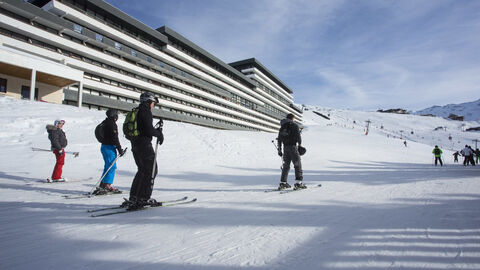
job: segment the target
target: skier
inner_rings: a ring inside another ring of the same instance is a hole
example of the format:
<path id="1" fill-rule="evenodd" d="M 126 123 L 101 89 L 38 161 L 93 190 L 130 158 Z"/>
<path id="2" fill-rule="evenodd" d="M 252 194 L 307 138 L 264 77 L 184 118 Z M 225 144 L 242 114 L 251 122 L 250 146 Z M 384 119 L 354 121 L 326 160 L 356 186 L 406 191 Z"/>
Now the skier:
<path id="1" fill-rule="evenodd" d="M 454 162 L 457 163 L 458 163 L 458 156 L 461 154 L 457 151 L 453 154 L 454 158 Z"/>
<path id="2" fill-rule="evenodd" d="M 303 175 L 301 161 L 299 152 L 297 147 L 301 147 L 302 140 L 298 125 L 294 121 L 295 118 L 293 114 L 288 114 L 285 119 L 281 120 L 281 128 L 280 128 L 277 140 L 278 144 L 278 155 L 283 157 L 283 163 L 280 183 L 278 189 L 280 190 L 292 187 L 287 183 L 287 179 L 290 168 L 291 161 L 294 165 L 295 171 L 295 176 L 296 182 L 293 189 L 303 189 L 307 187 L 302 183 Z M 282 143 L 284 147 L 282 154 Z"/>
<path id="3" fill-rule="evenodd" d="M 64 149 L 67 145 L 67 141 L 66 136 L 62 128 L 66 122 L 63 120 L 55 120 L 53 125 L 47 125 L 46 128 L 48 133 L 48 137 L 51 143 L 51 150 L 55 155 L 56 159 L 56 163 L 50 180 L 53 182 L 60 182 L 66 180 L 62 176 L 62 169 L 64 164 L 65 158 L 65 151 Z"/>
<path id="4" fill-rule="evenodd" d="M 468 145 L 465 145 L 465 148 L 460 151 L 463 157 L 464 155 L 464 160 L 463 165 L 466 166 L 470 163 L 471 159 L 472 154 L 473 156 L 473 151 L 470 149 Z"/>
<path id="5" fill-rule="evenodd" d="M 108 109 L 106 112 L 106 118 L 101 125 L 103 126 L 102 131 L 103 134 L 101 148 L 101 152 L 105 163 L 104 165 L 104 169 L 102 174 L 103 178 L 100 184 L 100 188 L 96 190 L 95 194 L 101 194 L 110 192 L 117 193 L 122 193 L 118 189 L 112 186 L 115 174 L 116 164 L 111 165 L 117 157 L 117 151 L 120 156 L 123 156 L 125 151 L 122 148 L 118 136 L 118 130 L 116 122 L 118 119 L 118 111 L 114 109 Z M 110 167 L 110 169 L 107 173 L 107 171 Z"/>
<path id="6" fill-rule="evenodd" d="M 155 158 L 155 153 L 151 143 L 153 137 L 157 137 L 159 145 L 161 145 L 164 139 L 161 127 L 156 129 L 152 124 L 153 119 L 152 110 L 155 104 L 159 102 L 157 97 L 156 97 L 151 93 L 145 92 L 140 95 L 140 103 L 136 117 L 136 121 L 138 132 L 138 136 L 131 138 L 132 151 L 138 170 L 133 180 L 130 192 L 129 200 L 121 205 L 131 210 L 142 208 L 147 205 L 154 205 L 158 202 L 151 198 L 154 183 L 154 179 L 157 173 L 157 166 Z"/>
<path id="7" fill-rule="evenodd" d="M 471 146 L 468 146 L 469 150 L 470 148 L 471 154 L 469 157 L 471 158 L 469 160 L 472 166 L 475 166 L 476 162 L 475 164 L 475 152 Z"/>
<path id="8" fill-rule="evenodd" d="M 407 147 L 407 141 L 405 139 L 404 143 L 404 146 Z"/>
<path id="9" fill-rule="evenodd" d="M 435 158 L 435 166 L 437 166 L 437 162 L 439 161 L 440 165 L 443 166 L 443 162 L 442 161 L 441 156 L 443 152 L 440 148 L 436 145 L 432 152 L 434 154 Z"/>

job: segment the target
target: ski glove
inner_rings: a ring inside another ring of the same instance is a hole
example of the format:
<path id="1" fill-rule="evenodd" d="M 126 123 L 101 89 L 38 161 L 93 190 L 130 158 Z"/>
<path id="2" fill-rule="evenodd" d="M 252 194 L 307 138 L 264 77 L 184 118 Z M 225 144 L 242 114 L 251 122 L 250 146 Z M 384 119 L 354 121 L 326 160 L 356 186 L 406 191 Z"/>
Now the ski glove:
<path id="1" fill-rule="evenodd" d="M 159 133 L 161 134 L 157 137 L 158 141 L 158 144 L 162 145 L 164 140 L 164 138 L 163 133 Z"/>
<path id="2" fill-rule="evenodd" d="M 120 149 L 122 148 L 118 149 L 119 155 L 121 157 L 126 153 L 126 149 Z"/>
<path id="3" fill-rule="evenodd" d="M 284 154 L 280 151 L 278 151 L 278 154 L 281 158 L 283 155 Z"/>
<path id="4" fill-rule="evenodd" d="M 64 153 L 64 150 L 62 149 L 61 148 L 58 152 L 61 157 Z"/>

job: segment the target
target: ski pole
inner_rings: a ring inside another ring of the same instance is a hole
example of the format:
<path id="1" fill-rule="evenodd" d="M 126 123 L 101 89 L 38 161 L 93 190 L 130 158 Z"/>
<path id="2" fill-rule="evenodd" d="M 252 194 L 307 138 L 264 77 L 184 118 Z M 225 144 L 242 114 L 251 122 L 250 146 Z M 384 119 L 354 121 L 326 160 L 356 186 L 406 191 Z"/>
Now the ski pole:
<path id="1" fill-rule="evenodd" d="M 275 143 L 273 139 L 272 141 L 271 141 L 275 148 L 276 148 L 277 152 L 279 152 L 279 148 L 278 147 Z M 283 169 L 283 157 L 280 156 L 282 163 L 281 167 L 280 168 L 282 171 Z"/>
<path id="2" fill-rule="evenodd" d="M 94 191 L 98 188 L 101 182 L 113 166 L 120 157 L 124 155 L 118 155 L 109 167 L 97 182 L 90 192 L 89 191 L 89 195 L 92 195 Z M 128 148 L 127 146 L 124 150 L 124 154 L 125 154 Z"/>
<path id="3" fill-rule="evenodd" d="M 152 173 L 151 180 L 153 183 L 153 181 L 155 177 L 156 161 L 158 150 L 159 140 L 157 136 L 156 142 L 155 153 L 152 168 Z M 163 121 L 164 120 L 160 119 L 155 126 L 156 129 L 162 128 L 163 126 Z"/>
<path id="4" fill-rule="evenodd" d="M 31 147 L 31 150 L 34 151 L 51 152 L 53 151 L 51 150 L 45 149 L 33 147 Z M 63 151 L 67 154 L 72 154 L 75 158 L 79 156 L 79 152 L 65 151 Z"/>

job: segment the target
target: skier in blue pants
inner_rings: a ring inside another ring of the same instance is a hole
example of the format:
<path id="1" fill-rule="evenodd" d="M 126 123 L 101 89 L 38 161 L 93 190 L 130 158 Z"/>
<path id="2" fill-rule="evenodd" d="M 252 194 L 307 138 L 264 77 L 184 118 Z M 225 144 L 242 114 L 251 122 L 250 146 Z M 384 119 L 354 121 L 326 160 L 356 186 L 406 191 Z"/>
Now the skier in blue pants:
<path id="1" fill-rule="evenodd" d="M 117 157 L 117 151 L 121 157 L 125 152 L 122 148 L 118 136 L 118 128 L 116 122 L 118 119 L 118 111 L 114 109 L 110 109 L 106 111 L 107 118 L 103 122 L 103 138 L 101 148 L 101 152 L 105 163 L 103 173 L 102 175 L 105 175 L 100 185 L 100 188 L 107 192 L 122 193 L 118 189 L 112 186 L 115 174 L 115 171 L 117 167 L 115 162 L 111 168 L 110 167 L 115 160 Z M 108 172 L 107 171 L 110 168 Z"/>

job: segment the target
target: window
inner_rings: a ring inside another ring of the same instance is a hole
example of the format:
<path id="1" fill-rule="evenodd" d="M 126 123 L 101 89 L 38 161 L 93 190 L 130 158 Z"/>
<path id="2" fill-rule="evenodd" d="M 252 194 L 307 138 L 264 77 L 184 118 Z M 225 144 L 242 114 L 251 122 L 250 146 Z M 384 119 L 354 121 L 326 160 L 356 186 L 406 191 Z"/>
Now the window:
<path id="1" fill-rule="evenodd" d="M 83 27 L 79 25 L 75 24 L 74 25 L 74 31 L 80 34 L 82 34 Z"/>
<path id="2" fill-rule="evenodd" d="M 152 58 L 148 56 L 146 57 L 146 61 L 151 63 L 152 62 Z"/>
<path id="3" fill-rule="evenodd" d="M 2 93 L 6 93 L 7 91 L 7 79 L 0 78 L 0 92 Z"/>
<path id="4" fill-rule="evenodd" d="M 100 42 L 103 42 L 103 38 L 105 38 L 100 34 L 96 33 L 96 40 Z"/>
<path id="5" fill-rule="evenodd" d="M 137 51 L 136 51 L 132 49 L 131 51 L 131 55 L 137 57 Z"/>
<path id="6" fill-rule="evenodd" d="M 21 90 L 21 98 L 24 99 L 30 99 L 30 86 L 28 86 L 22 85 Z M 34 99 L 37 100 L 38 100 L 38 88 L 35 88 Z"/>
<path id="7" fill-rule="evenodd" d="M 117 42 L 115 42 L 115 47 L 116 49 L 121 50 L 122 48 L 122 44 Z"/>

